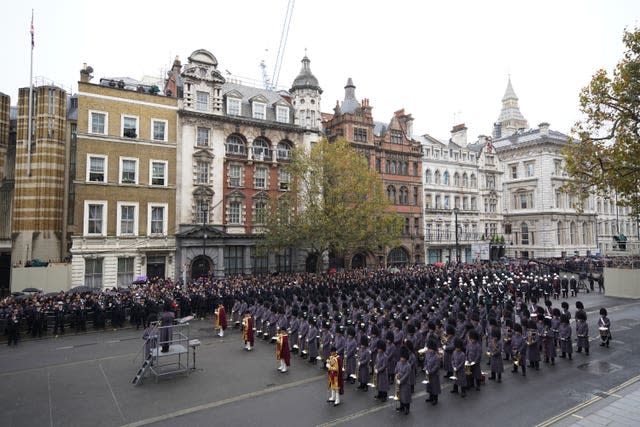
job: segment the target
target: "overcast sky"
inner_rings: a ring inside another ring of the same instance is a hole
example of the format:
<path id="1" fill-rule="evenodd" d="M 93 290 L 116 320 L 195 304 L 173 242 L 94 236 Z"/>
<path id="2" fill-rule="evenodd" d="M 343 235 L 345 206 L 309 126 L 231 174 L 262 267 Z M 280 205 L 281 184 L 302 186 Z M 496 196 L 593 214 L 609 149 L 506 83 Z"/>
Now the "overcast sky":
<path id="1" fill-rule="evenodd" d="M 493 122 L 497 119 L 509 74 L 522 112 L 532 127 L 546 120 L 553 129 L 567 133 L 578 116 L 578 94 L 598 68 L 612 69 L 623 54 L 622 31 L 639 25 L 640 1 L 635 0 L 437 1 L 395 1 L 296 0 L 278 85 L 288 88 L 299 71 L 306 48 L 312 70 L 323 88 L 322 111 L 331 112 L 337 100 L 343 100 L 346 78 L 353 77 L 357 99 L 369 98 L 375 121 L 388 122 L 394 111 L 403 108 L 415 118 L 414 133 L 447 138 L 452 125 L 465 122 L 470 138 L 491 133 Z M 0 91 L 10 94 L 15 106 L 18 87 L 28 86 L 31 8 L 35 10 L 34 76 L 43 76 L 76 92 L 79 70 L 84 62 L 94 67 L 95 82 L 99 77 L 158 75 L 170 65 L 177 54 L 184 63 L 193 50 L 205 48 L 216 56 L 221 72 L 261 80 L 260 61 L 264 59 L 272 74 L 288 0 L 184 1 L 132 1 L 112 0 L 103 2 L 35 0 L 5 3 L 0 28 L 4 59 Z"/>

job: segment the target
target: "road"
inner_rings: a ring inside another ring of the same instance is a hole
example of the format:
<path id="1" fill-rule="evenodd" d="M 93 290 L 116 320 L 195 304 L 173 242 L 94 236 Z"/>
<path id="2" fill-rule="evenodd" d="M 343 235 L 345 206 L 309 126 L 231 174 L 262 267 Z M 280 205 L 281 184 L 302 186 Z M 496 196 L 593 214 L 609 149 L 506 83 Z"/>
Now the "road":
<path id="1" fill-rule="evenodd" d="M 191 338 L 198 338 L 203 342 L 197 353 L 196 370 L 188 376 L 179 376 L 155 382 L 148 377 L 139 387 L 130 383 L 141 362 L 134 360 L 142 345 L 141 332 L 131 328 L 127 329 L 22 342 L 18 347 L 1 347 L 0 352 L 0 402 L 3 426 L 230 426 L 294 426 L 347 425 L 351 426 L 424 425 L 426 420 L 433 426 L 465 425 L 472 422 L 485 425 L 533 426 L 554 421 L 556 416 L 596 396 L 606 398 L 607 391 L 640 375 L 640 301 L 610 298 L 594 293 L 579 296 L 587 308 L 592 340 L 591 355 L 574 354 L 574 361 L 558 359 L 555 366 L 542 365 L 540 371 L 527 370 L 527 377 L 511 374 L 508 365 L 501 384 L 489 381 L 480 392 L 470 391 L 465 399 L 449 393 L 450 385 L 446 383 L 437 407 L 424 403 L 424 388 L 418 384 L 409 416 L 397 414 L 393 400 L 382 405 L 373 399 L 374 392 L 362 393 L 349 384 L 339 407 L 327 405 L 325 372 L 294 355 L 290 372 L 283 374 L 277 371 L 273 345 L 260 341 L 253 352 L 242 351 L 239 331 L 230 330 L 225 338 L 216 337 L 211 320 L 191 322 Z M 613 340 L 609 349 L 598 347 L 596 322 L 600 306 L 607 306 L 612 322 Z M 571 307 L 577 298 L 569 298 Z"/>

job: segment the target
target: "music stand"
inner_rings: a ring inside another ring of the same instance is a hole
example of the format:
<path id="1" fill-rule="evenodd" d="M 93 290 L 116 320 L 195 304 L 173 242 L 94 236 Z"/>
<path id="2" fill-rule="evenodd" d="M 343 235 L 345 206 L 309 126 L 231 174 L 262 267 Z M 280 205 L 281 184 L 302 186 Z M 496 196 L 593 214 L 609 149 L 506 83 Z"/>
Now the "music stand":
<path id="1" fill-rule="evenodd" d="M 200 346 L 201 344 L 200 340 L 196 339 L 193 339 L 189 341 L 189 346 L 191 347 L 193 354 L 193 365 L 191 369 L 192 370 L 196 370 L 196 348 Z"/>

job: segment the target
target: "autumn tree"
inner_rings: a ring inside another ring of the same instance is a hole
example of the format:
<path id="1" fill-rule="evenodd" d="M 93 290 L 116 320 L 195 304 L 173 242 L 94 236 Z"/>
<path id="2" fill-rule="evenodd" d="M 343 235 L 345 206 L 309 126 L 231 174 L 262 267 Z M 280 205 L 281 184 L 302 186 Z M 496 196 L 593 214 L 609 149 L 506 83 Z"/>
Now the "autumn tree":
<path id="1" fill-rule="evenodd" d="M 626 50 L 623 57 L 614 69 L 611 78 L 603 68 L 593 75 L 589 85 L 583 88 L 579 97 L 580 109 L 585 117 L 577 123 L 572 130 L 573 136 L 565 149 L 566 169 L 573 181 L 564 186 L 565 191 L 580 195 L 597 194 L 610 199 L 615 195 L 619 204 L 632 207 L 635 214 L 640 213 L 640 136 L 639 132 L 640 112 L 640 29 L 630 31 L 625 30 L 623 40 Z"/>
<path id="2" fill-rule="evenodd" d="M 329 142 L 324 139 L 313 145 L 310 150 L 295 149 L 292 155 L 292 161 L 286 168 L 291 175 L 291 191 L 277 200 L 272 200 L 269 207 L 262 246 L 263 250 L 280 250 L 293 247 L 307 250 L 317 256 L 316 272 L 321 269 L 323 253 L 343 254 L 356 250 L 373 250 L 394 244 L 401 231 L 402 219 L 388 210 L 390 204 L 383 189 L 381 179 L 375 171 L 369 168 L 365 159 L 344 140 Z"/>

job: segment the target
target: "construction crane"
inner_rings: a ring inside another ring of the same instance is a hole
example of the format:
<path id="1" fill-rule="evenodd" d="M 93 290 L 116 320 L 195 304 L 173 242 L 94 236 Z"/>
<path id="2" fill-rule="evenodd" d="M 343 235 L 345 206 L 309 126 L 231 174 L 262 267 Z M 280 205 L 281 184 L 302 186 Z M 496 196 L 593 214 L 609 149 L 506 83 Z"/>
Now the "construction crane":
<path id="1" fill-rule="evenodd" d="M 264 59 L 261 61 L 260 66 L 262 70 L 262 76 L 265 89 L 274 90 L 277 88 L 279 76 L 283 60 L 293 11 L 295 3 L 295 0 L 288 0 L 287 7 L 283 24 L 280 41 L 274 66 L 273 73 L 271 78 L 268 77 L 267 67 Z"/>

